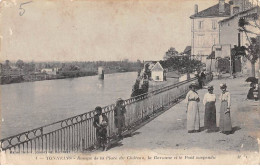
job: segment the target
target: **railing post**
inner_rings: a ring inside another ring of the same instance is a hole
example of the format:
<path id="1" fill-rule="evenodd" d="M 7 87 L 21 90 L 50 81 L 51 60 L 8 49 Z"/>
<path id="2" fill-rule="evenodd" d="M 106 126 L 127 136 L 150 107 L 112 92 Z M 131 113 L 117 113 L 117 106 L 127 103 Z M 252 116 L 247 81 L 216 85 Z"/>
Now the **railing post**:
<path id="1" fill-rule="evenodd" d="M 2 141 L 0 141 L 0 152 L 2 152 Z"/>
<path id="2" fill-rule="evenodd" d="M 42 144 L 41 143 L 42 146 L 41 148 L 43 152 L 43 128 L 40 129 L 41 133 L 41 138 L 42 142 L 41 140 Z"/>
<path id="3" fill-rule="evenodd" d="M 82 143 L 81 151 L 83 152 L 85 149 L 85 141 L 83 137 L 81 141 L 82 142 L 81 145 Z"/>

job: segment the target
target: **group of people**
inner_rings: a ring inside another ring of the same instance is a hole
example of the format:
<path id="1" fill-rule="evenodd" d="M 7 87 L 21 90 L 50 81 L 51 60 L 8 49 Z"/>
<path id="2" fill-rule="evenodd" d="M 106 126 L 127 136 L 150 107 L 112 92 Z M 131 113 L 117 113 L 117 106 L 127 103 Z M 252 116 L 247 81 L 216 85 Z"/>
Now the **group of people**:
<path id="1" fill-rule="evenodd" d="M 101 147 L 106 151 L 108 147 L 107 129 L 108 123 L 109 122 L 107 116 L 103 113 L 102 112 L 102 108 L 99 106 L 95 108 L 96 114 L 94 117 L 94 120 L 93 125 L 96 129 L 96 136 L 97 140 L 95 145 L 95 149 L 99 149 Z M 117 134 L 119 138 L 119 139 L 123 139 L 122 133 L 125 126 L 125 117 L 126 109 L 123 103 L 124 101 L 124 100 L 120 98 L 116 101 L 116 105 L 114 109 L 114 122 L 115 126 L 117 129 Z"/>
<path id="2" fill-rule="evenodd" d="M 187 127 L 188 133 L 200 132 L 200 122 L 199 105 L 200 99 L 198 94 L 196 91 L 199 86 L 198 86 L 194 83 L 193 82 L 190 86 L 190 90 L 186 96 L 187 110 Z M 230 134 L 232 130 L 230 111 L 231 102 L 231 98 L 230 94 L 227 90 L 227 85 L 224 83 L 219 85 L 222 92 L 220 95 L 219 99 L 221 104 L 220 103 L 220 108 L 219 112 L 220 114 L 219 125 L 219 131 L 225 134 Z M 212 132 L 217 131 L 216 116 L 216 96 L 213 92 L 214 88 L 213 86 L 209 86 L 208 89 L 208 93 L 205 94 L 203 99 L 203 103 L 205 106 L 204 124 L 204 128 L 208 132 Z"/>
<path id="3" fill-rule="evenodd" d="M 199 105 L 200 99 L 198 93 L 195 91 L 200 87 L 195 83 L 193 83 L 189 86 L 190 90 L 186 96 L 187 109 L 186 114 L 187 112 L 187 127 L 188 133 L 200 132 L 200 122 Z M 227 90 L 227 85 L 223 83 L 219 86 L 223 93 L 221 93 L 219 99 L 221 103 L 220 107 L 220 111 L 219 129 L 222 133 L 226 134 L 230 134 L 232 130 L 230 113 L 230 109 L 231 103 L 230 94 Z M 217 131 L 216 116 L 216 96 L 213 92 L 214 89 L 213 86 L 208 86 L 208 93 L 204 94 L 203 103 L 205 107 L 204 127 L 208 132 Z M 94 119 L 93 125 L 96 129 L 96 137 L 97 139 L 95 147 L 97 149 L 103 146 L 103 150 L 107 150 L 108 146 L 107 129 L 109 121 L 106 115 L 102 112 L 102 108 L 99 106 L 95 108 L 96 113 Z M 114 123 L 117 130 L 117 134 L 119 139 L 123 139 L 122 133 L 125 126 L 125 117 L 126 109 L 124 105 L 124 100 L 120 98 L 116 101 L 116 105 L 114 109 Z"/>

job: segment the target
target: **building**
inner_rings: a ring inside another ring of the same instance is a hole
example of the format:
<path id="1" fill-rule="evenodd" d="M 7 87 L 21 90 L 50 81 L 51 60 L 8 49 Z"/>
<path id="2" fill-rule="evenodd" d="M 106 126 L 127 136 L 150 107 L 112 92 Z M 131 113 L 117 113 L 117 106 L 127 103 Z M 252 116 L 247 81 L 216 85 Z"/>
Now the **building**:
<path id="1" fill-rule="evenodd" d="M 45 73 L 49 75 L 56 75 L 58 71 L 58 68 L 45 68 L 40 71 L 43 73 Z"/>
<path id="2" fill-rule="evenodd" d="M 207 61 L 207 56 L 211 54 L 212 50 L 212 46 L 219 43 L 219 29 L 218 22 L 230 16 L 230 5 L 223 0 L 219 0 L 219 3 L 206 9 L 199 12 L 198 9 L 198 5 L 195 5 L 195 8 L 194 15 L 190 16 L 191 20 L 191 54 L 194 58 L 202 61 L 202 63 L 206 63 Z"/>
<path id="3" fill-rule="evenodd" d="M 238 22 L 239 24 L 239 19 L 243 18 L 252 23 L 253 23 L 254 17 L 259 16 L 259 7 L 256 6 L 251 8 L 246 8 L 243 4 L 243 0 L 236 0 L 231 1 L 232 2 L 234 1 L 234 4 L 236 4 L 241 1 L 242 1 L 239 5 L 233 5 L 230 6 L 232 10 L 231 16 L 227 18 L 222 20 L 219 22 L 220 32 L 220 37 L 219 43 L 222 44 L 231 44 L 231 48 L 234 48 L 234 46 L 245 46 L 248 42 L 248 38 L 247 40 L 246 34 L 239 31 L 240 28 Z M 259 33 L 259 29 L 256 28 L 252 26 L 249 26 L 246 28 L 252 32 Z M 255 34 L 250 34 L 250 33 L 247 35 L 255 36 Z"/>
<path id="4" fill-rule="evenodd" d="M 245 34 L 240 32 L 238 24 L 240 18 L 245 18 L 248 22 L 253 22 L 257 15 L 259 17 L 259 4 L 258 0 L 231 0 L 227 3 L 223 0 L 219 0 L 219 3 L 200 12 L 198 12 L 198 5 L 195 5 L 195 13 L 190 17 L 192 22 L 191 33 L 192 33 L 191 42 L 191 53 L 194 59 L 198 59 L 205 63 L 207 71 L 220 71 L 219 66 L 221 62 L 229 66 L 225 68 L 222 67 L 223 71 L 236 72 L 243 71 L 243 67 L 247 68 L 249 63 L 242 63 L 247 60 L 238 59 L 234 60 L 231 59 L 231 50 L 236 46 L 245 46 L 248 40 Z M 251 27 L 250 31 L 255 32 L 254 37 L 258 33 L 259 35 L 259 28 L 258 31 L 253 27 Z"/>
<path id="5" fill-rule="evenodd" d="M 254 25 L 257 18 L 259 19 L 259 7 L 256 1 L 254 2 L 256 3 L 245 3 L 245 1 L 241 0 L 237 0 L 235 1 L 230 1 L 232 2 L 231 9 L 233 9 L 230 17 L 223 20 L 219 22 L 220 32 L 220 44 L 222 45 L 226 44 L 230 45 L 231 49 L 242 46 L 247 46 L 251 37 L 255 37 L 260 34 L 260 29 L 256 27 L 252 26 L 246 26 L 246 29 L 250 31 L 250 33 L 244 33 L 239 26 L 239 20 L 242 19 L 246 20 L 248 22 L 252 25 Z M 232 70 L 234 73 L 241 72 L 244 74 L 250 74 L 251 72 L 251 63 L 246 59 L 237 55 L 236 54 L 236 59 L 232 60 L 232 66 L 233 70 Z M 259 69 L 258 65 L 260 64 L 256 63 L 256 69 Z"/>
<path id="6" fill-rule="evenodd" d="M 164 69 L 160 63 L 158 62 L 152 67 L 151 72 L 151 79 L 154 81 L 164 81 L 165 79 L 165 74 L 166 76 L 165 72 L 166 73 Z"/>

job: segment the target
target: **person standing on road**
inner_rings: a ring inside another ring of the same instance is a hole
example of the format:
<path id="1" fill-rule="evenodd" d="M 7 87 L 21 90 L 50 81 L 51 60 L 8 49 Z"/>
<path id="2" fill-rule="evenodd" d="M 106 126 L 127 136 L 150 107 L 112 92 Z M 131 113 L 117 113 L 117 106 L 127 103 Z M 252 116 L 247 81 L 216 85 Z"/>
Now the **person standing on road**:
<path id="1" fill-rule="evenodd" d="M 202 89 L 204 85 L 205 87 L 206 77 L 206 73 L 205 75 L 204 71 L 202 71 L 200 77 L 201 75 L 201 79 L 202 85 L 201 83 L 201 87 Z"/>
<path id="2" fill-rule="evenodd" d="M 200 123 L 199 108 L 198 103 L 200 100 L 198 93 L 196 92 L 196 88 L 198 88 L 198 86 L 194 83 L 193 83 L 189 86 L 190 90 L 187 94 L 185 100 L 187 104 L 187 112 L 186 110 L 187 116 L 187 127 L 188 133 L 200 132 Z"/>
<path id="3" fill-rule="evenodd" d="M 221 105 L 220 106 L 220 113 L 219 128 L 222 133 L 226 134 L 230 134 L 232 130 L 231 119 L 230 113 L 231 99 L 230 93 L 226 90 L 227 87 L 225 83 L 221 84 L 220 83 L 220 88 L 222 91 L 221 95 L 220 96 Z"/>
<path id="4" fill-rule="evenodd" d="M 203 87 L 203 83 L 202 85 L 203 80 L 202 82 L 202 78 L 200 74 L 200 73 L 197 75 L 198 79 L 199 89 L 202 89 Z"/>
<path id="5" fill-rule="evenodd" d="M 216 96 L 213 92 L 214 89 L 213 86 L 209 86 L 208 89 L 208 94 L 207 92 L 204 96 L 203 103 L 205 106 L 205 110 L 204 123 L 204 127 L 208 132 L 211 131 L 215 131 L 216 129 L 216 105 L 215 107 L 216 100 Z"/>
<path id="6" fill-rule="evenodd" d="M 120 98 L 119 98 L 116 103 L 116 105 L 114 111 L 114 119 L 116 128 L 118 128 L 118 135 L 120 139 L 123 139 L 122 132 L 125 126 L 125 117 L 126 109 L 124 105 L 123 106 L 124 100 Z"/>

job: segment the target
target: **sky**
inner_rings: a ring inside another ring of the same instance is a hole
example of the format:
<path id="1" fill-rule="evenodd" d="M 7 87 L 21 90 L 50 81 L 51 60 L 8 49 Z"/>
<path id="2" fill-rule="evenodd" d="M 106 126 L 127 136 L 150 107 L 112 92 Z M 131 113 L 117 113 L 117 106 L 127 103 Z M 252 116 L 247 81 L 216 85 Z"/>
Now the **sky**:
<path id="1" fill-rule="evenodd" d="M 161 60 L 166 51 L 171 47 L 175 47 L 177 51 L 182 52 L 186 46 L 191 45 L 191 21 L 189 17 L 194 13 L 194 5 L 198 4 L 200 11 L 218 3 L 218 0 L 61 0 L 57 1 L 51 0 L 23 0 L 19 1 L 13 0 L 2 0 L 0 10 L 0 39 L 1 50 L 0 61 L 21 59 L 25 61 L 115 61 L 126 59 L 132 61 L 141 60 Z"/>

